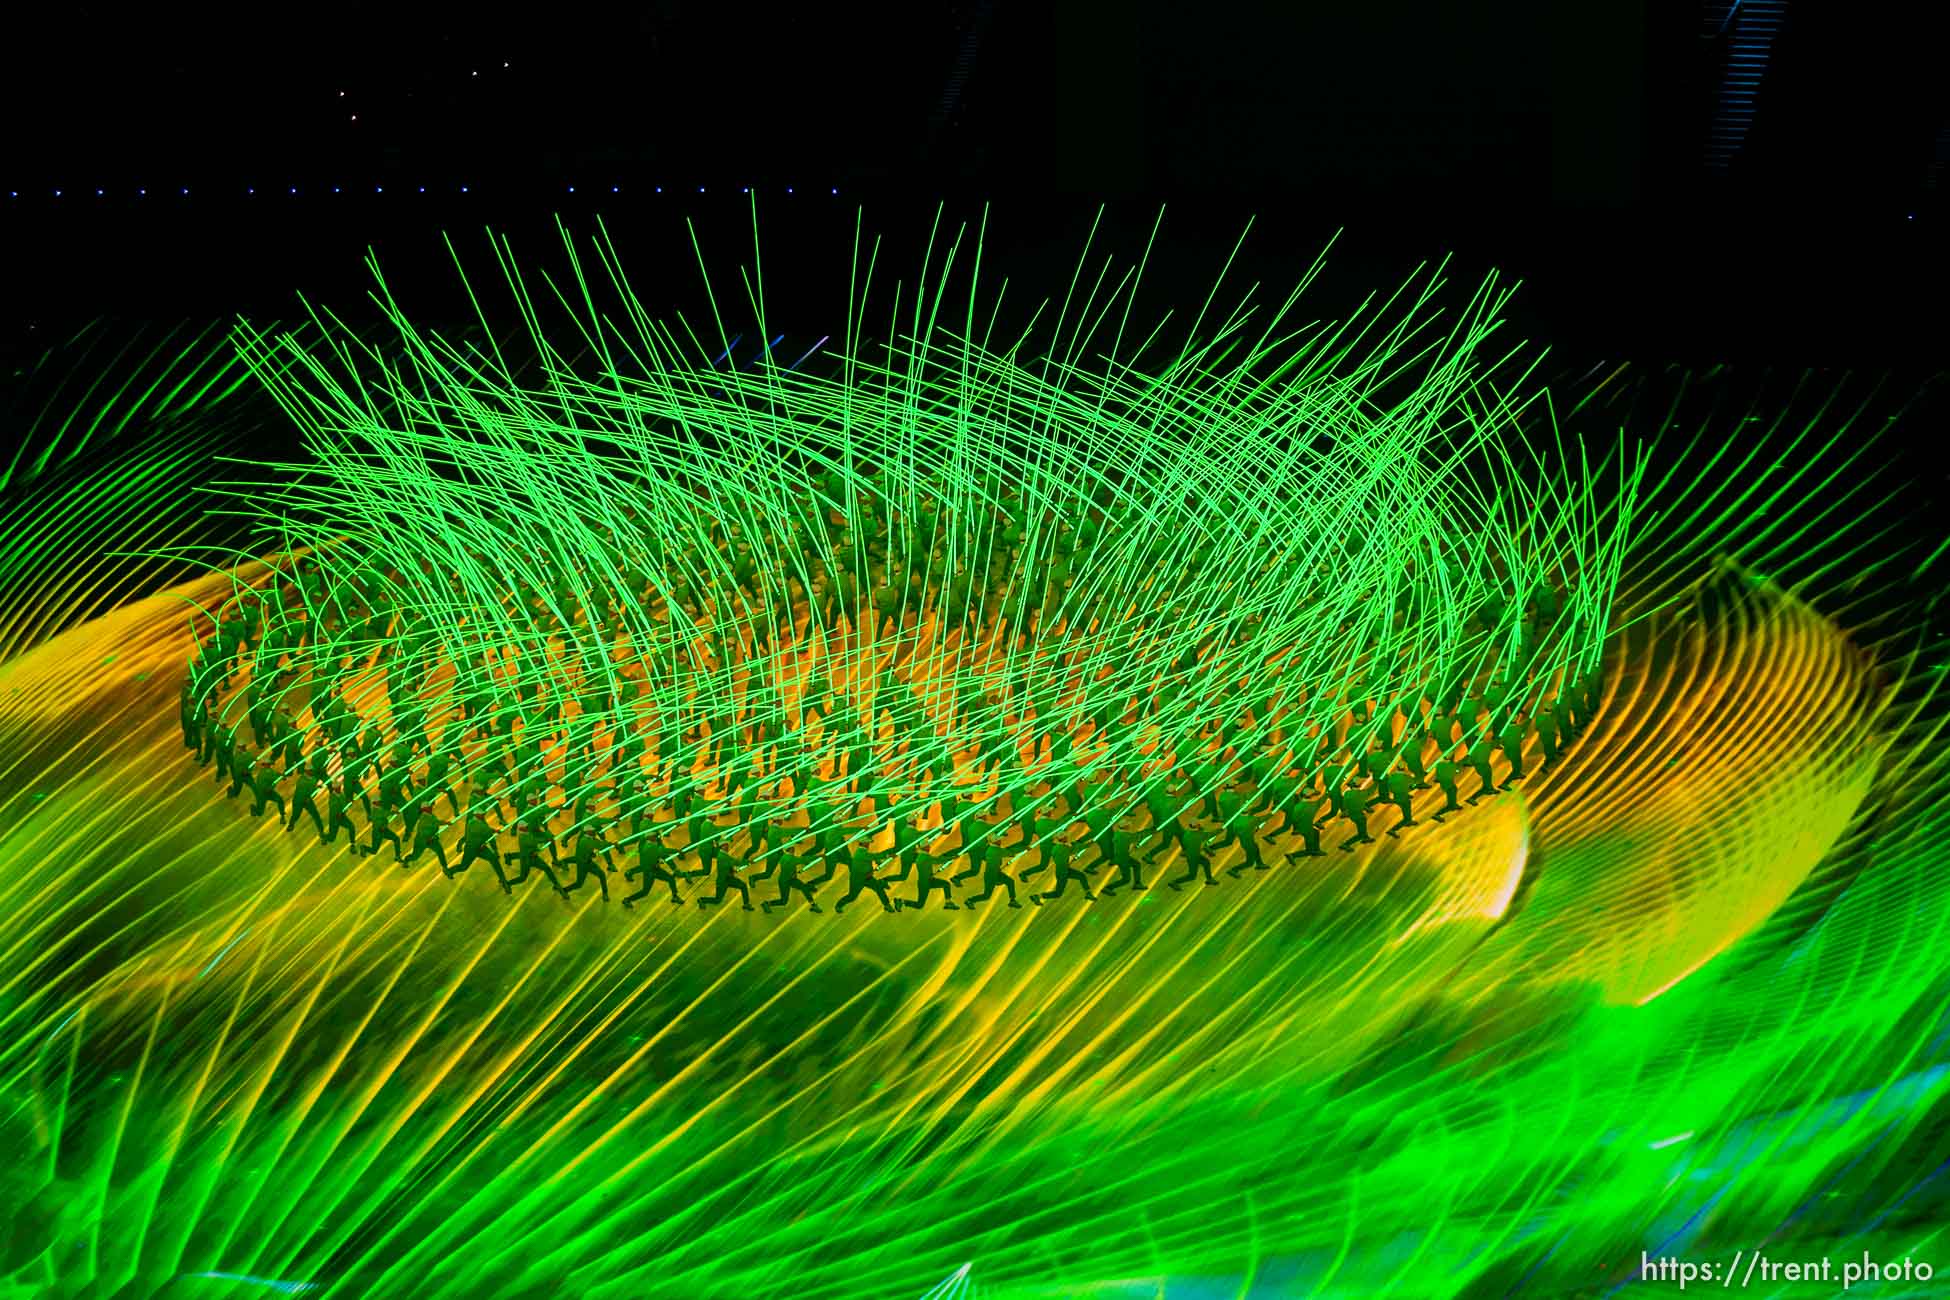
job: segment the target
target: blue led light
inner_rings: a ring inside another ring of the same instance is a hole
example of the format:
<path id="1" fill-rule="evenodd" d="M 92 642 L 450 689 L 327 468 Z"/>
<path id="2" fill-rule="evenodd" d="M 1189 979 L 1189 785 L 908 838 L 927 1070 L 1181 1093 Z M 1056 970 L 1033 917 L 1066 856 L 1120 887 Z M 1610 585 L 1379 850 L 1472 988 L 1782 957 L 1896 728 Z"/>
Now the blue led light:
<path id="1" fill-rule="evenodd" d="M 62 190 L 57 189 L 53 192 L 55 197 L 61 197 L 63 192 Z"/>
<path id="2" fill-rule="evenodd" d="M 184 196 L 188 196 L 190 192 L 189 189 L 186 187 L 181 190 L 181 194 Z"/>
<path id="3" fill-rule="evenodd" d="M 375 193 L 383 193 L 383 186 L 375 186 Z"/>
<path id="4" fill-rule="evenodd" d="M 254 187 L 247 187 L 247 194 L 254 195 L 255 191 Z"/>
<path id="5" fill-rule="evenodd" d="M 460 188 L 462 193 L 466 193 L 469 192 L 469 187 L 464 185 Z"/>
<path id="6" fill-rule="evenodd" d="M 831 190 L 831 194 L 837 195 L 838 191 L 836 187 Z"/>
<path id="7" fill-rule="evenodd" d="M 97 189 L 95 192 L 98 197 L 103 196 L 104 192 L 102 189 Z"/>
<path id="8" fill-rule="evenodd" d="M 138 196 L 146 196 L 146 188 L 138 189 Z"/>
<path id="9" fill-rule="evenodd" d="M 781 334 L 765 346 L 753 359 L 751 364 L 755 366 L 768 355 L 778 342 L 782 341 L 785 335 Z"/>
<path id="10" fill-rule="evenodd" d="M 423 194 L 426 192 L 424 186 L 418 187 L 418 192 Z"/>
<path id="11" fill-rule="evenodd" d="M 332 192 L 336 194 L 341 192 L 340 187 L 334 185 Z"/>
<path id="12" fill-rule="evenodd" d="M 616 193 L 620 192 L 620 186 L 612 186 L 612 193 Z"/>
<path id="13" fill-rule="evenodd" d="M 567 188 L 570 193 L 575 192 L 575 186 L 570 184 Z"/>
<path id="14" fill-rule="evenodd" d="M 748 186 L 743 188 L 742 193 L 750 193 L 750 187 Z"/>
<path id="15" fill-rule="evenodd" d="M 654 191 L 658 193 L 663 193 L 663 187 L 657 186 Z"/>
<path id="16" fill-rule="evenodd" d="M 788 186 L 785 192 L 789 194 L 793 193 L 793 188 Z"/>
<path id="17" fill-rule="evenodd" d="M 298 193 L 296 186 L 291 187 L 289 192 L 294 195 Z"/>
<path id="18" fill-rule="evenodd" d="M 705 193 L 705 187 L 700 186 L 698 190 L 699 194 Z"/>

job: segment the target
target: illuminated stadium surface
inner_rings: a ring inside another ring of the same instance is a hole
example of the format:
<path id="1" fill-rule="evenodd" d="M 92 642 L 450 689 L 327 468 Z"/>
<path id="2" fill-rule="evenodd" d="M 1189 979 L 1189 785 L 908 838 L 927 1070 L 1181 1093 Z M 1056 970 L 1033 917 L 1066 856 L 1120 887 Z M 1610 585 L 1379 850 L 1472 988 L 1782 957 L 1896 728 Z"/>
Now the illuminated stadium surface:
<path id="1" fill-rule="evenodd" d="M 774 347 L 759 289 L 714 275 L 721 318 L 661 319 L 618 278 L 606 231 L 517 282 L 469 281 L 484 314 L 471 330 L 423 330 L 385 298 L 386 319 L 70 342 L 22 391 L 47 395 L 1 487 L 10 521 L 0 604 L 0 847 L 10 923 L 0 944 L 0 1058 L 9 1295 L 902 1296 L 1602 1295 L 1640 1280 L 1645 1257 L 1937 1259 L 1946 968 L 1942 656 L 1924 615 L 1943 535 L 1899 530 L 1901 490 L 1872 473 L 1880 409 L 1795 390 L 1694 409 L 1672 395 L 1733 382 L 1612 367 L 1554 379 L 1495 329 L 1508 292 L 1416 282 L 1341 320 L 1219 294 L 1164 323 L 1131 311 L 1122 269 L 1057 286 L 1033 328 L 1001 310 L 970 228 L 895 293 L 859 248 L 843 325 Z M 291 458 L 244 455 L 244 431 L 294 430 Z"/>

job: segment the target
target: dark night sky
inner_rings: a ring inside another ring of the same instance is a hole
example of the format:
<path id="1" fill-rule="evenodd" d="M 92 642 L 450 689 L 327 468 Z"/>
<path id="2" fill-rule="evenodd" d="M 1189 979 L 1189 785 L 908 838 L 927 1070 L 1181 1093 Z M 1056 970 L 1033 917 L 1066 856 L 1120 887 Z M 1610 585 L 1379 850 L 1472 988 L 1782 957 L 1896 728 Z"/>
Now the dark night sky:
<path id="1" fill-rule="evenodd" d="M 1384 6 L 1296 4 L 1286 0 L 1191 6 L 1171 0 L 980 0 L 798 6 L 655 0 L 625 8 L 575 4 L 507 10 L 448 4 L 294 7 L 43 5 L 11 20 L 1 96 L 9 124 L 8 170 L 29 178 L 119 181 L 164 170 L 268 180 L 362 169 L 433 175 L 485 167 L 510 176 L 624 164 L 725 180 L 778 180 L 784 173 L 999 188 L 1031 183 L 1076 190 L 1351 196 L 1446 185 L 1471 203 L 1593 196 L 1676 200 L 1704 129 L 1702 4 L 1619 0 L 1569 7 L 1530 0 L 1481 7 L 1410 0 Z M 1934 6 L 1891 7 L 1873 16 L 1796 0 L 1777 50 L 1746 170 L 1779 186 L 1792 176 L 1825 206 L 1849 206 L 1837 188 L 1898 202 L 1914 190 L 1950 105 L 1937 67 L 1950 27 Z M 962 53 L 969 53 L 951 121 L 937 120 Z"/>
<path id="2" fill-rule="evenodd" d="M 1337 228 L 1351 279 L 1376 282 L 1443 251 L 1523 277 L 1536 328 L 1595 350 L 1851 363 L 1942 354 L 1943 205 L 1922 183 L 1950 106 L 1930 59 L 1946 48 L 1942 6 L 1846 7 L 1791 0 L 1748 146 L 1729 177 L 1708 178 L 1700 164 L 1717 74 L 1698 3 L 1616 0 L 1573 6 L 1526 0 L 1486 7 L 1413 0 L 1383 6 L 1160 0 L 974 0 L 791 7 L 654 0 L 622 9 L 584 5 L 40 6 L 10 21 L 0 99 L 9 127 L 0 233 L 10 251 L 0 292 L 34 315 L 88 311 L 238 310 L 273 294 L 354 283 L 364 247 L 421 248 L 432 231 L 573 217 L 594 205 L 619 226 L 656 220 L 654 187 L 728 207 L 747 183 L 769 196 L 844 193 L 818 220 L 849 229 L 856 199 L 885 225 L 924 221 L 944 194 L 1014 212 L 1020 249 L 1044 234 L 1069 257 L 1096 201 L 1113 200 L 1112 224 L 1141 231 L 1164 202 L 1185 247 L 1222 254 L 1244 221 L 1301 268 Z"/>

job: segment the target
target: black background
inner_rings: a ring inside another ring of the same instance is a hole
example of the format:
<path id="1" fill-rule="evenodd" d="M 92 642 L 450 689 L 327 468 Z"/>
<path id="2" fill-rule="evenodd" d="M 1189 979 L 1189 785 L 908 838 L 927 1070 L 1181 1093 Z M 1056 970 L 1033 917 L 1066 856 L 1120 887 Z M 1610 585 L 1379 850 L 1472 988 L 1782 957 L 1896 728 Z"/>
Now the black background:
<path id="1" fill-rule="evenodd" d="M 1341 231 L 1313 311 L 1333 316 L 1444 254 L 1462 283 L 1496 267 L 1525 286 L 1511 313 L 1515 333 L 1579 357 L 1935 370 L 1945 353 L 1945 240 L 1930 164 L 1949 116 L 1943 7 L 1789 3 L 1746 146 L 1725 176 L 1703 167 L 1722 57 L 1697 3 L 1324 4 L 1069 0 L 802 6 L 656 0 L 627 8 L 353 4 L 291 8 L 49 6 L 12 19 L 5 57 L 4 323 L 13 349 L 91 316 L 286 315 L 297 293 L 356 306 L 369 245 L 429 312 L 450 278 L 438 233 L 451 230 L 477 272 L 494 268 L 482 228 L 510 230 L 524 258 L 550 258 L 554 217 L 583 232 L 601 212 L 652 308 L 696 278 L 682 218 L 697 218 L 713 268 L 732 273 L 750 246 L 747 185 L 760 193 L 767 276 L 795 335 L 827 333 L 839 323 L 856 212 L 893 237 L 882 275 L 911 275 L 937 204 L 970 219 L 991 203 L 991 267 L 1059 294 L 1100 203 L 1111 244 L 1135 256 L 1162 203 L 1167 224 L 1147 282 L 1159 308 L 1207 288 L 1249 216 L 1255 223 L 1239 272 L 1278 296 Z"/>

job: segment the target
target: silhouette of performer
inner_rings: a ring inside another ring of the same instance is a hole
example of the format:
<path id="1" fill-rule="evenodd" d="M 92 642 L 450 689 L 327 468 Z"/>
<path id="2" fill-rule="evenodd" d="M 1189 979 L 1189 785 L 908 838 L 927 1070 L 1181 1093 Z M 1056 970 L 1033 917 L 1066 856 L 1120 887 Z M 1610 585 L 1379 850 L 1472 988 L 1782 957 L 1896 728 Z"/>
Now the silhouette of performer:
<path id="1" fill-rule="evenodd" d="M 863 892 L 872 892 L 882 904 L 883 910 L 890 913 L 896 910 L 887 892 L 887 882 L 874 874 L 875 863 L 865 846 L 845 841 L 838 832 L 828 832 L 830 839 L 822 836 L 822 850 L 827 863 L 847 867 L 849 889 L 835 905 L 835 914 L 840 913 Z"/>
<path id="2" fill-rule="evenodd" d="M 791 892 L 796 889 L 803 895 L 810 910 L 815 913 L 824 912 L 815 899 L 816 890 L 834 875 L 834 865 L 828 861 L 822 875 L 809 877 L 805 874 L 810 862 L 805 856 L 789 848 L 782 848 L 774 852 L 770 865 L 752 878 L 757 881 L 776 876 L 778 883 L 778 898 L 761 903 L 761 909 L 768 913 L 774 908 L 787 905 Z"/>
<path id="3" fill-rule="evenodd" d="M 1209 886 L 1219 883 L 1211 874 L 1210 864 L 1205 852 L 1206 838 L 1203 832 L 1188 825 L 1181 819 L 1176 828 L 1175 837 L 1186 865 L 1186 872 L 1181 876 L 1166 882 L 1167 886 L 1175 891 L 1203 874 L 1203 882 Z"/>
<path id="4" fill-rule="evenodd" d="M 1356 835 L 1338 846 L 1344 852 L 1359 844 L 1374 843 L 1368 831 L 1366 815 L 1369 807 L 1368 795 L 1360 786 L 1350 783 L 1342 792 L 1342 815 L 1355 829 Z"/>
<path id="5" fill-rule="evenodd" d="M 642 884 L 636 891 L 621 900 L 626 908 L 650 894 L 658 881 L 667 884 L 672 905 L 680 907 L 683 901 L 676 888 L 681 875 L 669 865 L 679 854 L 668 845 L 667 838 L 676 822 L 654 824 L 649 834 L 637 840 L 637 866 L 624 872 L 625 879 L 639 878 Z"/>
<path id="6" fill-rule="evenodd" d="M 957 882 L 979 875 L 982 887 L 981 892 L 966 897 L 964 901 L 968 908 L 985 901 L 1000 887 L 1007 891 L 1010 908 L 1021 908 L 1021 903 L 1017 900 L 1017 880 L 1006 871 L 1004 866 L 1009 854 L 995 837 L 984 838 L 968 851 L 970 864 L 967 870 L 952 878 Z"/>

